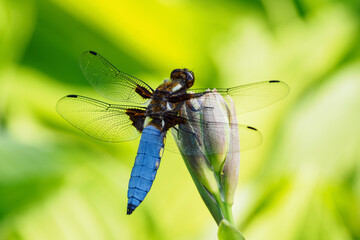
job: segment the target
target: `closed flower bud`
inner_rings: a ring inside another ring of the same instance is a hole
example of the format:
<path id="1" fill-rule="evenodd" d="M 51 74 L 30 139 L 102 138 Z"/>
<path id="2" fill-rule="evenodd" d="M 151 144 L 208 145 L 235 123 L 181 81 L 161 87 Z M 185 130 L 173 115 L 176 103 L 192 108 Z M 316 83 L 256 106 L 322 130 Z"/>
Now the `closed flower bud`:
<path id="1" fill-rule="evenodd" d="M 227 99 L 230 105 L 229 106 L 225 100 L 215 89 L 201 97 L 191 100 L 182 106 L 181 111 L 181 115 L 188 120 L 184 124 L 179 125 L 177 130 L 171 130 L 184 160 L 192 176 L 200 194 L 212 215 L 218 224 L 225 218 L 232 221 L 231 207 L 237 183 L 239 164 L 239 139 L 237 121 L 233 102 L 231 98 Z"/>

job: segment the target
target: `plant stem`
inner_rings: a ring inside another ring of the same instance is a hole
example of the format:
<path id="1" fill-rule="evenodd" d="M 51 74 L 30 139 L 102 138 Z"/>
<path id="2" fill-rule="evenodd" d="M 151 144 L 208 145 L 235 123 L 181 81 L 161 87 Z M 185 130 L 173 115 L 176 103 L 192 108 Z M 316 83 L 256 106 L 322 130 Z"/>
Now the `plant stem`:
<path id="1" fill-rule="evenodd" d="M 226 203 L 224 203 L 225 207 L 224 205 L 225 209 L 223 210 L 226 212 L 226 216 L 228 216 L 228 219 L 227 219 L 230 223 L 234 225 L 235 223 L 233 217 L 232 210 L 232 206 Z"/>
<path id="2" fill-rule="evenodd" d="M 216 194 L 214 197 L 225 219 L 232 224 L 234 224 L 234 222 L 232 212 L 232 207 L 223 201 L 220 194 Z"/>

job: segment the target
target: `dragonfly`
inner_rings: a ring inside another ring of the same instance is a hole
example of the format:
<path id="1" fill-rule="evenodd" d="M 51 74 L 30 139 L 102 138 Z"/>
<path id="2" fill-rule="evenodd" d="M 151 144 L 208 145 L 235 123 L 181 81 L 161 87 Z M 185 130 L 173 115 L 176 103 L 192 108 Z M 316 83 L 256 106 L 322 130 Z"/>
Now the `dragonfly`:
<path id="1" fill-rule="evenodd" d="M 223 128 L 225 124 L 218 122 L 209 123 L 198 117 L 191 118 L 187 115 L 183 114 L 182 107 L 186 105 L 192 106 L 191 102 L 213 91 L 204 88 L 192 89 L 195 79 L 194 73 L 187 69 L 176 69 L 171 72 L 170 79 L 166 79 L 155 90 L 142 80 L 120 71 L 98 53 L 93 51 L 87 51 L 80 56 L 80 66 L 86 79 L 99 94 L 110 100 L 119 102 L 122 104 L 112 104 L 84 96 L 74 94 L 65 96 L 59 100 L 56 107 L 57 111 L 65 120 L 91 137 L 108 142 L 119 142 L 132 140 L 137 138 L 141 135 L 140 142 L 129 182 L 127 195 L 128 199 L 127 214 L 130 215 L 140 204 L 145 198 L 150 190 L 158 170 L 164 149 L 166 133 L 171 129 L 180 136 L 184 134 L 192 134 L 196 135 L 205 134 L 198 131 L 194 131 L 188 127 L 192 123 L 209 125 L 213 127 Z M 274 103 L 287 95 L 289 90 L 286 83 L 276 80 L 270 80 L 227 88 L 219 88 L 215 91 L 225 97 L 230 96 L 235 103 L 237 114 L 256 110 Z M 240 134 L 241 150 L 255 147 L 261 143 L 262 137 L 259 131 L 255 128 L 238 124 Z M 165 149 L 176 149 L 176 143 L 180 142 L 174 136 L 175 144 L 167 140 Z M 194 154 L 188 145 L 179 150 L 186 154 Z M 192 139 L 206 138 L 208 136 L 196 136 Z M 198 112 L 201 108 L 188 108 Z M 195 114 L 191 116 L 199 116 Z"/>

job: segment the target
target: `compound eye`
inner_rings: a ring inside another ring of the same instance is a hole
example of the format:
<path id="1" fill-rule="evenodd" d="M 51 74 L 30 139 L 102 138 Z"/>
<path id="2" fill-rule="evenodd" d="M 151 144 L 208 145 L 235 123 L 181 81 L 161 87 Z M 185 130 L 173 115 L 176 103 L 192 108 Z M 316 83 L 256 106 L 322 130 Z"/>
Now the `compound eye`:
<path id="1" fill-rule="evenodd" d="M 191 71 L 187 71 L 186 74 L 186 84 L 187 88 L 189 88 L 193 86 L 195 80 L 194 73 Z"/>
<path id="2" fill-rule="evenodd" d="M 182 78 L 185 77 L 181 75 L 183 75 L 183 73 L 181 69 L 176 69 L 172 71 L 170 76 L 171 80 L 177 80 Z"/>
<path id="3" fill-rule="evenodd" d="M 191 88 L 189 87 L 193 86 L 195 78 L 193 72 L 188 70 L 189 69 L 176 69 L 172 71 L 170 76 L 172 81 L 176 81 L 181 82 L 182 85 L 188 87 L 186 88 Z"/>

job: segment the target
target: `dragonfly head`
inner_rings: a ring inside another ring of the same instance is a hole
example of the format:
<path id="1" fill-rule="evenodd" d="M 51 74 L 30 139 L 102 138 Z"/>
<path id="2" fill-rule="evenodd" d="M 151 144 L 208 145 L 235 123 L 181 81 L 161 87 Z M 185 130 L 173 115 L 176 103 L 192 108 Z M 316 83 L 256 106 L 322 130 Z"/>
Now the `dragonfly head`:
<path id="1" fill-rule="evenodd" d="M 194 74 L 193 72 L 187 69 L 176 69 L 172 71 L 170 77 L 172 81 L 179 82 L 184 86 L 188 88 L 192 87 L 194 83 L 195 79 Z"/>

